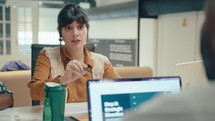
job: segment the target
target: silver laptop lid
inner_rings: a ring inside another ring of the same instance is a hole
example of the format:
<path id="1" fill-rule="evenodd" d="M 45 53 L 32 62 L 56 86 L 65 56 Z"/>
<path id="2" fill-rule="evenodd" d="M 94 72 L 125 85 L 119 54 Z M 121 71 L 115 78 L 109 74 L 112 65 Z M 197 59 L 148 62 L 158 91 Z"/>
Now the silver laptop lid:
<path id="1" fill-rule="evenodd" d="M 157 94 L 161 94 L 160 93 L 168 95 L 171 94 L 179 93 L 181 89 L 181 81 L 180 77 L 149 77 L 147 78 L 130 78 L 110 79 L 90 80 L 87 82 L 88 92 L 88 103 L 89 119 L 92 121 L 121 121 L 121 120 L 124 115 L 125 110 L 129 109 L 136 110 L 136 108 L 139 104 L 149 100 Z"/>

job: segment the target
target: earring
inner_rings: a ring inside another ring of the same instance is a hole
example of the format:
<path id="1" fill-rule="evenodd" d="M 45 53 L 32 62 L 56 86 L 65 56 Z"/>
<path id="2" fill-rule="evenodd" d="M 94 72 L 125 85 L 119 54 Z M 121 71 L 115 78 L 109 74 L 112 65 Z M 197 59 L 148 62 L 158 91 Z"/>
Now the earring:
<path id="1" fill-rule="evenodd" d="M 60 42 L 63 41 L 62 37 L 60 37 L 59 40 Z"/>

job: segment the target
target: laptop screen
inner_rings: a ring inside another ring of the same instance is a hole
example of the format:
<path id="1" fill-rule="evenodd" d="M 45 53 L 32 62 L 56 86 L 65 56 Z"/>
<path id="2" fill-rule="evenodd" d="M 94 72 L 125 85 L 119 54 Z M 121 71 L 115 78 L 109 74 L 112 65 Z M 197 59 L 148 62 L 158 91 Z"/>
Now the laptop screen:
<path id="1" fill-rule="evenodd" d="M 144 102 L 150 99 L 157 94 L 161 93 L 167 95 L 178 93 L 180 92 L 181 88 L 181 82 L 180 77 L 152 77 L 148 78 L 129 78 L 111 79 L 89 80 L 87 84 L 88 88 L 88 101 L 89 119 L 92 121 L 121 121 L 122 117 L 124 116 L 125 110 L 129 109 L 134 110 L 136 110 L 136 108 L 139 104 Z"/>

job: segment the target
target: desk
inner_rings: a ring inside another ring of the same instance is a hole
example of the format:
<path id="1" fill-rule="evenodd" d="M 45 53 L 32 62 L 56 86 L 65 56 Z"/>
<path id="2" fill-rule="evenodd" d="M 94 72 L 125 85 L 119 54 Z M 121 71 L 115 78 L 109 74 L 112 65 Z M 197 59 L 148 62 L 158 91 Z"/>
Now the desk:
<path id="1" fill-rule="evenodd" d="M 34 106 L 18 107 L 10 108 L 0 111 L 0 121 L 42 121 L 43 111 L 43 106 L 41 105 L 39 106 Z M 65 116 L 72 116 L 82 121 L 88 121 L 87 107 L 87 103 L 85 102 L 83 103 L 67 103 L 65 107 Z"/>

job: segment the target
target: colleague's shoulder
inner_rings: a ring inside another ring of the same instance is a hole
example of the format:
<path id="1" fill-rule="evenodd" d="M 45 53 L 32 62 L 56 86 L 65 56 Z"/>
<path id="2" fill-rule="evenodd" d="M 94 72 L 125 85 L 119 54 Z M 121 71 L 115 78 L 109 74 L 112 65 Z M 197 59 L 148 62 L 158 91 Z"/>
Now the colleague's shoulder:
<path id="1" fill-rule="evenodd" d="M 178 94 L 176 94 L 168 96 L 164 96 L 162 95 L 157 97 L 147 104 L 151 105 L 153 108 L 156 104 L 157 107 L 163 107 L 175 109 L 181 109 L 181 107 L 186 107 L 190 107 L 190 109 L 200 106 L 206 106 L 206 107 L 214 103 L 215 101 L 215 83 L 208 83 L 210 84 L 206 84 L 199 86 L 194 87 L 184 91 Z M 182 108 L 183 111 L 184 108 Z M 215 108 L 215 105 L 214 106 Z M 194 106 L 196 107 L 193 107 Z M 215 109 L 214 110 L 215 112 Z"/>
<path id="2" fill-rule="evenodd" d="M 192 99 L 190 100 L 201 101 L 213 101 L 211 100 L 215 101 L 215 82 L 209 82 L 211 83 L 201 85 L 192 89 L 188 90 L 187 92 L 183 92 L 182 95 L 184 96 L 188 96 L 186 97 Z M 202 100 L 203 99 L 205 100 Z"/>
<path id="3" fill-rule="evenodd" d="M 215 83 L 210 83 L 208 84 L 204 84 L 191 88 L 187 90 L 185 90 L 178 94 L 176 94 L 169 96 L 161 96 L 154 100 L 156 102 L 160 105 L 166 104 L 168 105 L 172 103 L 173 104 L 175 103 L 183 105 L 189 104 L 200 103 L 198 104 L 204 103 L 206 103 L 202 105 L 207 105 L 206 102 L 208 102 L 208 103 L 212 101 L 212 102 L 215 101 Z M 160 104 L 161 101 L 163 104 Z"/>
<path id="4" fill-rule="evenodd" d="M 127 112 L 127 115 L 124 120 L 127 121 L 133 119 L 133 121 L 137 121 L 140 119 L 149 120 L 160 121 L 164 121 L 171 120 L 175 119 L 176 121 L 181 120 L 185 120 L 194 121 L 199 114 L 201 114 L 201 117 L 204 118 L 211 119 L 209 118 L 214 117 L 214 115 L 210 115 L 208 114 L 215 113 L 215 104 L 214 106 L 215 98 L 215 84 L 213 83 L 208 84 L 210 85 L 204 85 L 196 87 L 193 88 L 182 92 L 182 93 L 169 96 L 160 95 L 147 102 L 144 103 L 137 108 L 137 112 L 133 113 L 131 112 Z"/>

